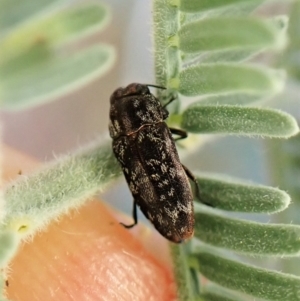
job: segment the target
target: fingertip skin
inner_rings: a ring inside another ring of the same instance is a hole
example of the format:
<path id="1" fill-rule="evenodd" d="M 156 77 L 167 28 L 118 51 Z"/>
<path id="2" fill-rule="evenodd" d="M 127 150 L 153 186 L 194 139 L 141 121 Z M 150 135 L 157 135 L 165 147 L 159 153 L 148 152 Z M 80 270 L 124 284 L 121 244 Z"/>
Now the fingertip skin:
<path id="1" fill-rule="evenodd" d="M 172 276 L 169 269 L 157 260 L 125 229 L 111 216 L 107 208 L 99 202 L 95 201 L 88 203 L 78 211 L 65 216 L 57 223 L 52 223 L 46 231 L 38 235 L 30 242 L 23 245 L 11 265 L 11 272 L 8 280 L 10 284 L 7 290 L 8 298 L 16 301 L 39 300 L 48 301 L 56 299 L 63 300 L 74 300 L 74 294 L 78 300 L 174 300 L 175 292 Z"/>
<path id="2" fill-rule="evenodd" d="M 176 300 L 175 286 L 170 266 L 165 262 L 154 258 L 153 242 L 151 251 L 145 248 L 146 243 L 142 244 L 131 232 L 121 226 L 108 207 L 100 201 L 89 201 L 79 209 L 62 216 L 57 222 L 53 222 L 42 232 L 36 235 L 32 240 L 22 244 L 16 256 L 11 262 L 8 280 L 9 285 L 6 289 L 7 298 L 14 301 L 57 300 L 67 301 L 80 300 L 111 300 L 131 300 L 142 301 L 146 300 L 161 301 Z M 19 167 L 25 175 L 27 170 L 33 171 L 38 166 L 38 162 L 28 157 L 10 149 L 5 149 L 5 162 L 15 162 L 18 157 L 18 166 L 11 168 L 9 164 L 5 164 L 9 180 L 19 176 Z M 153 235 L 149 235 L 149 239 L 153 239 Z"/>

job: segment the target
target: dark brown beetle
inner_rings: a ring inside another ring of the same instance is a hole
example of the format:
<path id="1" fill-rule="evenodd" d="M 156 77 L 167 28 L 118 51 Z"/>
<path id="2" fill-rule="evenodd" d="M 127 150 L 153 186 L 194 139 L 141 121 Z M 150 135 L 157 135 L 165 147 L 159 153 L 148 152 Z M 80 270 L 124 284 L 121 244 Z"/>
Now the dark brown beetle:
<path id="1" fill-rule="evenodd" d="M 174 141 L 187 137 L 187 133 L 181 130 L 169 128 L 164 120 L 168 117 L 168 112 L 165 108 L 173 99 L 163 107 L 160 102 L 149 90 L 148 85 L 133 83 L 124 88 L 118 88 L 110 97 L 110 118 L 109 131 L 113 141 L 113 152 L 120 163 L 127 182 L 134 199 L 133 212 L 134 223 L 130 225 L 123 225 L 127 228 L 133 227 L 137 222 L 137 213 L 136 206 L 138 205 L 147 218 L 151 221 L 157 230 L 166 238 L 175 243 L 179 243 L 192 237 L 194 232 L 194 221 L 193 194 L 188 178 L 195 182 L 197 191 L 199 193 L 197 181 L 190 171 L 181 164 Z M 176 134 L 179 138 L 175 139 L 171 135 Z"/>

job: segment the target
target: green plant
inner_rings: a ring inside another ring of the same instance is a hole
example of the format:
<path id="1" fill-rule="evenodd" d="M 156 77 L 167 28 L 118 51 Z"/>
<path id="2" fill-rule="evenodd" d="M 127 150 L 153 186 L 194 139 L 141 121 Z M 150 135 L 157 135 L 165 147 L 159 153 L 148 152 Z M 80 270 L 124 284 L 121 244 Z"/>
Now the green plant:
<path id="1" fill-rule="evenodd" d="M 0 87 L 1 95 L 1 107 L 7 109 L 20 108 L 52 100 L 61 95 L 80 87 L 88 81 L 104 73 L 111 67 L 114 60 L 114 50 L 111 45 L 103 44 L 92 45 L 79 51 L 71 51 L 66 48 L 69 44 L 104 28 L 110 19 L 109 11 L 105 6 L 93 3 L 80 4 L 69 7 L 68 2 L 63 0 L 41 1 L 32 1 L 25 3 L 16 0 L 12 1 L 2 0 L 0 6 L 3 16 L 1 15 L 1 26 L 0 73 L 1 83 Z"/>
<path id="2" fill-rule="evenodd" d="M 195 133 L 219 133 L 286 138 L 299 132 L 295 119 L 276 110 L 258 107 L 258 102 L 278 93 L 283 87 L 284 77 L 280 71 L 257 66 L 252 60 L 259 52 L 281 48 L 285 43 L 287 20 L 285 16 L 268 19 L 264 19 L 248 15 L 264 1 L 233 1 L 229 3 L 224 1 L 183 1 L 172 1 L 173 6 L 168 6 L 165 1 L 154 1 L 154 18 L 156 54 L 156 78 L 158 84 L 167 86 L 187 96 L 201 96 L 198 102 L 194 102 L 176 117 L 176 121 L 187 131 Z M 298 237 L 299 227 L 288 225 L 270 225 L 230 218 L 222 213 L 196 206 L 196 228 L 195 237 L 202 241 L 188 246 L 172 246 L 179 291 L 180 300 L 241 300 L 241 293 L 269 300 L 298 300 L 299 278 L 250 266 L 226 257 L 224 252 L 211 246 L 254 256 L 296 256 L 299 251 Z M 281 191 L 263 187 L 240 184 L 233 180 L 207 178 L 202 176 L 198 179 L 202 186 L 204 199 L 209 200 L 219 208 L 227 211 L 272 213 L 276 211 L 285 209 L 290 201 L 288 195 Z M 197 271 L 216 284 L 206 285 L 200 279 L 200 285 L 191 286 L 192 279 L 198 276 Z M 188 256 L 189 262 L 184 263 Z M 250 106 L 255 102 L 256 107 Z"/>
<path id="3" fill-rule="evenodd" d="M 233 1 L 198 1 L 184 0 L 178 1 L 154 0 L 153 13 L 155 68 L 156 84 L 168 87 L 168 91 L 158 91 L 161 101 L 167 101 L 171 95 L 199 96 L 199 100 L 181 110 L 179 104 L 173 107 L 169 122 L 193 133 L 218 133 L 283 138 L 287 138 L 298 133 L 297 121 L 290 115 L 278 110 L 257 106 L 264 100 L 283 90 L 285 78 L 284 71 L 271 69 L 255 63 L 256 56 L 268 50 L 282 50 L 286 42 L 287 17 L 263 18 L 250 15 L 263 1 L 255 0 Z M 252 297 L 274 300 L 299 300 L 300 278 L 293 276 L 248 265 L 236 259 L 243 256 L 281 257 L 298 255 L 300 247 L 299 240 L 300 227 L 291 225 L 258 223 L 230 217 L 224 211 L 271 214 L 286 209 L 290 202 L 290 195 L 278 189 L 246 183 L 223 176 L 214 177 L 200 173 L 198 177 L 203 197 L 223 212 L 196 203 L 196 214 L 195 241 L 177 246 L 171 245 L 174 266 L 180 300 L 243 300 Z M 22 107 L 43 101 L 73 88 L 75 83 L 105 71 L 113 56 L 112 49 L 107 46 L 89 49 L 62 64 L 62 60 L 54 55 L 53 48 L 74 34 L 89 26 L 90 14 L 96 15 L 93 4 L 89 7 L 79 7 L 80 17 L 86 15 L 82 22 L 74 21 L 74 11 L 61 11 L 52 9 L 46 19 L 37 18 L 25 28 L 6 22 L 0 43 L 5 44 L 0 63 L 1 93 L 4 107 Z M 41 229 L 54 218 L 81 204 L 90 196 L 120 175 L 120 170 L 111 152 L 109 143 L 97 142 L 72 155 L 62 158 L 31 177 L 14 182 L 5 192 L 5 211 L 0 239 L 1 266 L 6 266 L 16 250 L 19 237 L 23 239 Z M 25 89 L 34 81 L 48 77 L 60 68 L 65 81 L 48 81 L 33 95 L 31 90 Z M 23 53 L 15 52 L 15 43 L 33 32 L 38 25 L 45 34 L 29 42 Z M 47 32 L 51 27 L 47 21 L 53 24 L 61 23 L 67 31 Z M 100 14 L 101 7 L 94 23 L 101 24 L 106 20 L 107 12 Z M 69 67 L 79 72 L 78 76 L 70 78 L 71 73 Z M 91 62 L 85 68 L 77 68 L 85 61 Z M 25 88 L 17 91 L 11 88 L 16 85 Z M 193 136 L 189 144 L 197 144 L 197 140 Z M 3 9 L 12 2 L 2 1 Z M 212 282 L 206 285 L 203 276 Z M 46 6 L 34 4 L 42 10 Z M 92 68 L 101 65 L 97 71 Z M 59 2 L 51 1 L 54 6 Z M 30 17 L 29 11 L 24 17 Z"/>

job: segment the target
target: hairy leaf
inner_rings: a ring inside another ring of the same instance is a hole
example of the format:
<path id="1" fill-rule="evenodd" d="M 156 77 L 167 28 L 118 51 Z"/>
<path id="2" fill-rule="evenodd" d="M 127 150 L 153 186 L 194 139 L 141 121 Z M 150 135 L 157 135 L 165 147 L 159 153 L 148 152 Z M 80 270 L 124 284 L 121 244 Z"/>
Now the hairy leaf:
<path id="1" fill-rule="evenodd" d="M 7 214 L 2 224 L 4 228 L 26 235 L 31 234 L 43 227 L 53 219 L 73 208 L 79 206 L 88 198 L 92 196 L 106 184 L 113 179 L 120 175 L 120 168 L 112 153 L 110 144 L 103 144 L 98 142 L 75 154 L 68 156 L 48 165 L 44 169 L 28 178 L 23 178 L 12 183 L 10 187 L 5 191 L 5 198 L 7 202 L 6 210 Z"/>
<path id="2" fill-rule="evenodd" d="M 54 9 L 67 3 L 67 0 L 28 0 L 24 1 L 16 0 L 0 0 L 0 29 L 2 33 L 12 29 L 16 26 L 30 18 L 31 18 L 50 9 Z"/>
<path id="3" fill-rule="evenodd" d="M 196 209 L 195 217 L 196 221 L 195 228 L 195 236 L 202 241 L 215 246 L 233 250 L 237 252 L 265 256 L 295 256 L 300 254 L 300 226 L 279 224 L 265 224 L 238 219 L 230 218 L 223 215 L 204 211 L 203 213 Z"/>
<path id="4" fill-rule="evenodd" d="M 212 178 L 201 176 L 198 179 L 201 189 L 201 199 L 212 206 L 221 209 L 231 211 L 259 213 L 273 213 L 281 211 L 287 208 L 290 203 L 290 198 L 288 194 L 281 190 L 274 188 L 260 185 L 256 185 L 239 182 L 237 182 L 233 179 L 225 178 Z"/>
<path id="5" fill-rule="evenodd" d="M 282 72 L 277 71 L 264 68 L 247 65 L 218 63 L 219 64 L 205 64 L 188 67 L 180 72 L 178 79 L 174 79 L 170 81 L 170 86 L 179 89 L 179 92 L 187 96 L 195 96 L 203 94 L 211 94 L 235 92 L 239 92 L 270 93 L 272 94 L 282 90 L 284 83 L 284 76 Z"/>
<path id="6" fill-rule="evenodd" d="M 226 105 L 219 105 L 215 106 L 201 105 L 192 105 L 185 110 L 182 117 L 182 128 L 190 132 L 197 133 L 222 133 L 244 135 L 256 135 L 270 137 L 289 137 L 298 133 L 299 129 L 296 120 L 290 115 L 281 111 L 273 109 Z"/>
<path id="7" fill-rule="evenodd" d="M 268 300 L 279 301 L 296 301 L 300 300 L 299 292 L 300 290 L 300 278 L 295 276 L 267 270 L 244 264 L 207 253 L 200 253 L 195 256 L 199 262 L 199 265 L 201 273 L 210 280 L 225 287 L 245 293 L 252 296 Z"/>
<path id="8" fill-rule="evenodd" d="M 219 17 L 217 18 L 205 18 L 182 26 L 175 39 L 178 44 L 179 49 L 184 52 L 189 53 L 212 50 L 216 50 L 232 48 L 241 48 L 245 49 L 250 48 L 254 48 L 259 49 L 267 47 L 274 47 L 280 42 L 277 40 L 279 36 L 275 30 L 275 28 L 269 24 L 269 22 L 257 18 Z"/>
<path id="9" fill-rule="evenodd" d="M 106 45 L 99 46 L 94 46 L 72 55 L 66 55 L 59 57 L 54 57 L 33 67 L 25 69 L 17 75 L 5 76 L 5 72 L 0 72 L 0 95 L 2 108 L 11 109 L 24 107 L 50 100 L 63 94 L 78 88 L 82 86 L 91 80 L 103 74 L 111 67 L 115 57 L 113 48 Z"/>
<path id="10" fill-rule="evenodd" d="M 265 1 L 261 0 L 225 0 L 227 1 L 221 0 L 204 0 L 200 1 L 196 0 L 181 0 L 177 2 L 179 3 L 179 9 L 182 11 L 192 13 L 192 12 L 196 12 L 204 10 L 208 10 L 217 9 L 226 6 L 231 5 L 235 5 L 235 6 L 243 4 L 251 3 L 251 2 L 256 4 L 257 5 Z M 173 2 L 174 4 L 178 1 L 173 0 L 171 3 Z"/>

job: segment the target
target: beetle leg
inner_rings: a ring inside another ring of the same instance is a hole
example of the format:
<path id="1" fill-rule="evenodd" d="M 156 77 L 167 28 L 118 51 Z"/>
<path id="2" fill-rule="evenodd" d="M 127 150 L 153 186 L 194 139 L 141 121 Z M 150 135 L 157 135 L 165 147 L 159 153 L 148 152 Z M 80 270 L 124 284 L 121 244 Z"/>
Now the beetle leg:
<path id="1" fill-rule="evenodd" d="M 187 167 L 182 164 L 182 166 L 185 172 L 189 179 L 193 181 L 196 187 L 196 196 L 199 200 L 202 203 L 208 206 L 213 207 L 214 207 L 213 205 L 202 200 L 204 199 L 201 198 L 200 191 L 198 181 L 196 177 L 194 175 Z"/>
<path id="2" fill-rule="evenodd" d="M 169 128 L 172 134 L 180 136 L 174 139 L 176 141 L 183 139 L 184 139 L 188 136 L 187 132 L 180 129 L 170 128 Z"/>
<path id="3" fill-rule="evenodd" d="M 173 96 L 174 97 L 170 97 L 172 98 L 165 104 L 163 106 L 164 109 L 172 102 L 177 98 Z"/>
<path id="4" fill-rule="evenodd" d="M 191 171 L 185 166 L 182 163 L 182 166 L 185 172 L 189 179 L 193 181 L 196 187 L 196 195 L 199 200 L 201 200 L 199 186 L 198 181 Z"/>
<path id="5" fill-rule="evenodd" d="M 134 220 L 134 223 L 129 225 L 125 225 L 124 223 L 119 223 L 122 225 L 126 228 L 128 228 L 126 229 L 130 228 L 134 227 L 138 222 L 137 215 L 137 206 L 135 201 L 134 199 L 133 205 L 133 209 L 132 216 Z"/>

